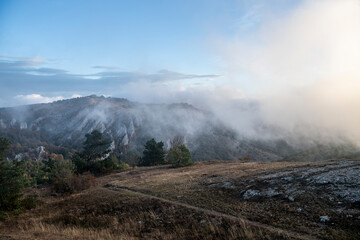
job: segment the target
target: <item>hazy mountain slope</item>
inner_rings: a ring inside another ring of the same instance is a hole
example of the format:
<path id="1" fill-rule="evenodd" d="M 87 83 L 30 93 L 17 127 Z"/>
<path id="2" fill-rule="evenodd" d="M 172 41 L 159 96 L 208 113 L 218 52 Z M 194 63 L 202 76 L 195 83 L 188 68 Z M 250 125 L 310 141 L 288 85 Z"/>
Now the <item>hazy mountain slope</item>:
<path id="1" fill-rule="evenodd" d="M 352 159 L 359 155 L 359 149 L 357 146 L 350 144 L 340 144 L 336 145 L 332 144 L 330 145 L 320 145 L 301 151 L 295 153 L 287 156 L 282 159 L 284 161 L 309 161 L 314 162 L 325 159 L 329 159 L 348 158 Z"/>
<path id="2" fill-rule="evenodd" d="M 15 143 L 13 154 L 43 145 L 56 151 L 67 149 L 80 149 L 85 135 L 95 129 L 99 130 L 113 141 L 114 151 L 123 154 L 129 152 L 141 153 L 145 142 L 151 138 L 164 142 L 168 148 L 170 139 L 178 135 L 184 136 L 187 145 L 191 151 L 195 160 L 224 159 L 237 159 L 249 155 L 255 160 L 275 160 L 281 157 L 271 152 L 262 149 L 261 145 L 240 141 L 234 131 L 226 127 L 211 114 L 199 110 L 188 104 L 143 104 L 131 102 L 125 99 L 91 96 L 43 104 L 0 109 L 0 134 L 5 136 Z"/>
<path id="3" fill-rule="evenodd" d="M 99 130 L 112 141 L 113 151 L 125 160 L 128 156 L 138 156 L 142 153 L 144 144 L 147 140 L 154 138 L 165 143 L 165 148 L 169 147 L 170 139 L 179 135 L 184 137 L 186 144 L 190 150 L 194 160 L 198 161 L 214 159 L 231 160 L 242 158 L 249 156 L 251 160 L 266 161 L 271 161 L 283 159 L 287 161 L 314 161 L 351 155 L 360 150 L 354 145 L 345 143 L 328 145 L 314 144 L 309 144 L 302 146 L 297 146 L 280 139 L 272 140 L 254 140 L 239 135 L 220 121 L 211 113 L 202 111 L 186 103 L 170 104 L 144 104 L 132 102 L 125 99 L 92 96 L 54 102 L 47 104 L 40 104 L 0 109 L 0 135 L 9 138 L 13 143 L 9 154 L 12 158 L 19 153 L 27 153 L 18 156 L 22 157 L 26 156 L 33 159 L 41 155 L 42 148 L 39 146 L 44 146 L 49 153 L 60 153 L 69 157 L 69 152 L 81 149 L 85 134 L 95 129 Z"/>

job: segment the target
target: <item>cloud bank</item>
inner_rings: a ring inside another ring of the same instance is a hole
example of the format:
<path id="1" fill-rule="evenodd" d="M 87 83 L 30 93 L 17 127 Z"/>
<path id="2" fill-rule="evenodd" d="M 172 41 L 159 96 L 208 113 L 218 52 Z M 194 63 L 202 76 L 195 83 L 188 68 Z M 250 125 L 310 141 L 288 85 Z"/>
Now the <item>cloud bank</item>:
<path id="1" fill-rule="evenodd" d="M 262 25 L 244 35 L 242 27 L 233 37 L 219 36 L 211 41 L 214 52 L 226 68 L 219 84 L 195 84 L 154 85 L 148 82 L 127 84 L 125 89 L 131 92 L 135 99 L 146 102 L 153 101 L 165 102 L 184 101 L 215 112 L 219 118 L 238 132 L 242 136 L 258 139 L 285 139 L 291 143 L 298 144 L 328 143 L 351 140 L 360 144 L 360 0 L 343 0 L 313 1 L 307 0 L 286 14 L 276 17 L 267 13 Z M 265 11 L 261 7 L 251 11 Z"/>
<path id="2" fill-rule="evenodd" d="M 253 89 L 251 97 L 260 102 L 259 114 L 265 124 L 281 130 L 285 133 L 301 136 L 308 136 L 331 140 L 343 135 L 356 141 L 360 140 L 360 15 L 360 0 L 329 0 L 327 1 L 306 1 L 296 9 L 281 17 L 269 19 L 255 32 L 245 37 L 221 38 L 216 47 L 228 69 L 228 84 L 234 86 L 243 86 L 239 75 L 246 75 Z M 237 124 L 228 119 L 235 128 Z"/>

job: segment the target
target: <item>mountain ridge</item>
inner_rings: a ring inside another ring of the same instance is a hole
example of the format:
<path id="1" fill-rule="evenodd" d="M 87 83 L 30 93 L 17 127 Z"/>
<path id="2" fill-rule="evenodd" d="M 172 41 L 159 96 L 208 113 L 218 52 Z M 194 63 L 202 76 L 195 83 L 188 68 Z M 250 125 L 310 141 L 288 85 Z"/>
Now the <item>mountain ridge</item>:
<path id="1" fill-rule="evenodd" d="M 51 103 L 37 104 L 6 108 L 0 108 L 0 134 L 10 139 L 14 143 L 9 155 L 13 157 L 17 154 L 32 151 L 41 146 L 45 146 L 49 153 L 60 153 L 64 155 L 69 155 L 76 150 L 81 150 L 85 135 L 95 129 L 100 131 L 111 141 L 114 154 L 125 160 L 131 155 L 133 159 L 141 155 L 144 143 L 151 138 L 165 142 L 165 148 L 169 147 L 170 140 L 176 136 L 183 136 L 186 144 L 190 150 L 195 161 L 214 160 L 237 160 L 249 156 L 251 160 L 262 161 L 273 161 L 295 155 L 298 151 L 284 141 L 263 141 L 245 138 L 219 120 L 214 114 L 199 109 L 188 103 L 154 104 L 147 104 L 130 101 L 124 98 L 118 98 L 90 95 L 90 96 L 56 101 Z M 321 155 L 315 158 L 321 160 Z M 332 155 L 325 154 L 326 158 Z M 303 154 L 299 156 L 306 158 Z"/>

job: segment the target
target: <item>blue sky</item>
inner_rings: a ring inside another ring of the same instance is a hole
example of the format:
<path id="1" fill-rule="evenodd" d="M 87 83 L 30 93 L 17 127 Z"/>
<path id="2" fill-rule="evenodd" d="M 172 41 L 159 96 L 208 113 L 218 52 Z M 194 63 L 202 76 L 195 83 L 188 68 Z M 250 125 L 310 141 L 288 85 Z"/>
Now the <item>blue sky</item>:
<path id="1" fill-rule="evenodd" d="M 138 99 L 134 95 L 121 90 L 123 86 L 139 81 L 152 84 L 171 84 L 175 81 L 178 89 L 199 85 L 210 87 L 222 85 L 229 79 L 228 64 L 224 63 L 223 56 L 218 54 L 218 43 L 225 39 L 246 39 L 264 25 L 268 19 L 276 19 L 296 9 L 304 1 L 262 0 L 231 0 L 227 1 L 217 0 L 148 1 L 82 0 L 72 1 L 38 0 L 0 0 L 0 107 L 26 103 L 26 96 L 42 95 L 33 101 L 46 101 L 53 98 L 70 97 L 74 95 L 100 94 Z M 252 88 L 248 80 L 248 74 L 245 70 L 235 76 L 245 91 Z"/>

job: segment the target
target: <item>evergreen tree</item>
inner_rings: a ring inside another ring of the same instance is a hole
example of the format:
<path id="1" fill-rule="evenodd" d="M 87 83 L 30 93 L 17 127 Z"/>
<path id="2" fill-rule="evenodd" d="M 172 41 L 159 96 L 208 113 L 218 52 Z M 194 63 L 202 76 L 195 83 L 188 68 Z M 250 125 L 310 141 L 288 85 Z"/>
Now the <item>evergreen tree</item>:
<path id="1" fill-rule="evenodd" d="M 101 132 L 95 130 L 88 134 L 85 135 L 86 139 L 83 144 L 83 151 L 79 153 L 75 153 L 72 157 L 72 161 L 76 167 L 76 172 L 81 174 L 88 171 L 94 174 L 99 175 L 103 174 L 108 173 L 118 168 L 117 162 L 114 161 L 107 156 L 111 151 L 109 148 L 111 142 L 104 138 Z"/>
<path id="2" fill-rule="evenodd" d="M 110 152 L 109 148 L 110 142 L 103 137 L 102 133 L 97 130 L 95 130 L 88 134 L 85 135 L 86 139 L 84 143 L 84 148 L 81 154 L 83 159 L 88 162 L 95 161 L 100 159 L 104 157 Z"/>
<path id="3" fill-rule="evenodd" d="M 143 156 L 140 161 L 139 165 L 144 166 L 151 166 L 165 164 L 165 152 L 163 148 L 164 145 L 163 142 L 156 142 L 154 138 L 146 142 L 145 146 L 145 150 L 143 152 Z"/>
<path id="4" fill-rule="evenodd" d="M 0 137 L 0 162 L 4 160 L 5 158 L 5 151 L 9 148 L 11 144 L 9 140 L 3 137 Z"/>
<path id="5" fill-rule="evenodd" d="M 22 196 L 22 191 L 24 187 L 23 170 L 21 166 L 18 161 L 9 162 L 5 161 L 5 151 L 9 148 L 10 142 L 6 139 L 0 136 L 0 210 L 14 210 L 20 207 L 21 202 L 20 200 Z"/>

